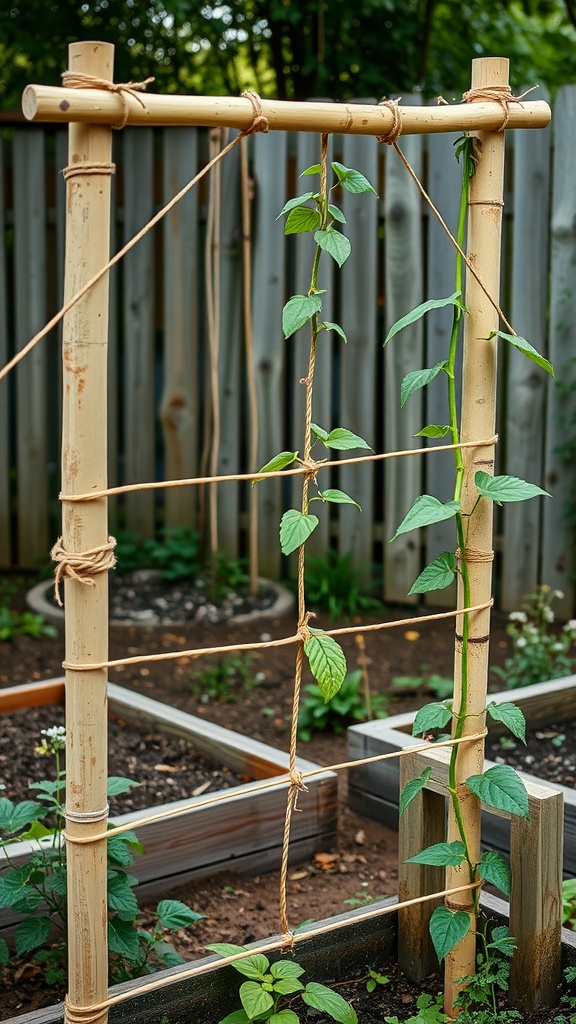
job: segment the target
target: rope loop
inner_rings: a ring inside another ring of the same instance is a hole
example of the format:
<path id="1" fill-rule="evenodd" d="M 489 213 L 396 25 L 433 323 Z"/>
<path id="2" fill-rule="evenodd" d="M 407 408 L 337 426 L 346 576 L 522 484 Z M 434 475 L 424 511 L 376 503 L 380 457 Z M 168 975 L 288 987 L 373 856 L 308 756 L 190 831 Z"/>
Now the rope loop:
<path id="1" fill-rule="evenodd" d="M 83 73 L 66 71 L 62 75 L 63 87 L 81 89 L 87 88 L 98 89 L 103 89 L 118 95 L 122 103 L 123 112 L 120 121 L 111 127 L 116 130 L 124 129 L 128 119 L 129 111 L 127 96 L 131 96 L 145 109 L 145 105 L 138 93 L 145 90 L 148 84 L 154 81 L 154 77 L 150 77 L 141 82 L 115 83 L 97 76 Z"/>
<path id="2" fill-rule="evenodd" d="M 477 549 L 465 547 L 464 552 L 467 563 L 488 563 L 494 561 L 494 551 L 484 551 Z M 462 552 L 460 548 L 457 548 L 455 554 L 458 561 L 462 561 Z"/>
<path id="3" fill-rule="evenodd" d="M 62 171 L 63 177 L 67 180 L 72 177 L 83 175 L 113 175 L 117 169 L 115 163 L 97 162 L 78 162 L 78 163 L 66 166 Z"/>
<path id="4" fill-rule="evenodd" d="M 58 564 L 55 573 L 54 591 L 55 599 L 61 608 L 63 604 L 60 593 L 60 587 L 63 579 L 67 577 L 89 586 L 95 586 L 93 575 L 114 568 L 117 559 L 113 553 L 116 543 L 115 538 L 109 536 L 106 543 L 87 551 L 75 553 L 67 552 L 63 545 L 63 538 L 59 537 L 51 551 L 51 560 Z"/>
<path id="5" fill-rule="evenodd" d="M 269 130 L 269 121 L 262 113 L 261 98 L 257 93 L 251 90 L 247 90 L 241 93 L 241 97 L 249 99 L 253 110 L 253 121 L 251 125 L 240 134 L 243 136 L 247 136 L 257 132 L 267 133 Z"/>
<path id="6" fill-rule="evenodd" d="M 504 116 L 503 122 L 497 130 L 502 133 L 506 128 L 510 117 L 510 104 L 515 103 L 520 103 L 531 92 L 539 86 L 534 86 L 527 90 L 519 96 L 513 96 L 509 85 L 492 85 L 471 89 L 465 92 L 462 98 L 467 103 L 478 101 L 496 102 L 499 103 L 503 110 Z"/>
<path id="7" fill-rule="evenodd" d="M 402 133 L 403 124 L 402 123 L 402 113 L 399 104 L 401 98 L 393 100 L 382 99 L 378 105 L 386 107 L 390 110 L 393 116 L 393 123 L 391 129 L 387 134 L 377 136 L 377 142 L 393 146 L 395 144 Z"/>

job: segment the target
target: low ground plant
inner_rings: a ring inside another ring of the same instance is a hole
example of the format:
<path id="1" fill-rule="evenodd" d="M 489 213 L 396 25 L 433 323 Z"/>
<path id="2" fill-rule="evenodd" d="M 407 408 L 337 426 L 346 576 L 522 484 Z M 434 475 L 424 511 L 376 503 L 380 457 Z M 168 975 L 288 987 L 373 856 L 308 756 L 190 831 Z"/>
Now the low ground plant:
<path id="1" fill-rule="evenodd" d="M 364 612 L 377 612 L 382 610 L 382 604 L 374 595 L 376 584 L 368 571 L 354 564 L 352 551 L 342 555 L 333 549 L 328 549 L 325 557 L 308 557 L 306 561 L 305 578 L 305 587 L 308 605 L 313 610 L 327 610 L 330 619 L 351 618 Z"/>
<path id="2" fill-rule="evenodd" d="M 18 612 L 13 610 L 7 605 L 0 605 L 0 642 L 8 642 L 18 636 L 25 635 L 37 639 L 44 637 L 56 637 L 58 633 L 57 628 L 47 622 L 42 615 L 30 611 Z"/>
<path id="3" fill-rule="evenodd" d="M 10 908 L 24 917 L 15 929 L 14 954 L 17 959 L 24 957 L 41 965 L 47 984 L 60 984 L 66 981 L 67 933 L 67 903 L 66 848 L 62 837 L 65 821 L 63 802 L 65 779 L 62 758 L 65 747 L 65 729 L 59 726 L 43 730 L 41 741 L 36 750 L 39 755 L 53 757 L 55 766 L 54 779 L 29 783 L 37 798 L 15 803 L 4 796 L 0 798 L 0 908 Z M 156 908 L 156 920 L 148 930 L 140 924 L 138 902 L 134 890 L 138 880 L 128 873 L 135 854 L 143 851 L 135 833 L 129 830 L 115 837 L 112 833 L 108 841 L 108 912 L 109 973 L 112 981 L 122 981 L 185 962 L 167 940 L 167 931 L 189 926 L 202 917 L 178 900 L 162 900 Z M 108 778 L 108 796 L 117 796 L 138 784 L 123 777 Z M 33 851 L 23 864 L 16 867 L 12 860 L 12 847 L 24 841 L 33 843 Z M 11 953 L 6 942 L 0 938 L 0 967 L 8 967 Z"/>
<path id="4" fill-rule="evenodd" d="M 215 662 L 207 668 L 198 671 L 189 686 L 190 692 L 204 702 L 212 700 L 222 703 L 233 703 L 251 694 L 254 690 L 265 678 L 265 673 L 253 671 L 253 660 L 248 653 L 230 655 Z"/>
<path id="5" fill-rule="evenodd" d="M 552 604 L 564 594 L 546 585 L 539 585 L 534 593 L 527 595 L 520 610 L 510 612 L 507 632 L 512 641 L 513 651 L 512 656 L 506 659 L 504 667 L 492 666 L 492 672 L 503 680 L 509 690 L 561 677 L 572 673 L 576 662 L 574 647 L 576 640 L 576 620 L 569 620 L 560 631 L 552 629 L 555 621 L 555 615 Z"/>
<path id="6" fill-rule="evenodd" d="M 307 685 L 305 689 L 306 696 L 303 701 L 298 719 L 298 738 L 305 742 L 309 742 L 314 731 L 330 731 L 337 734 L 343 734 L 349 725 L 375 718 L 387 717 L 389 701 L 385 695 L 370 693 L 370 707 L 367 706 L 365 692 L 363 684 L 362 671 L 358 669 L 347 674 L 338 692 L 327 701 L 319 684 L 315 683 Z"/>

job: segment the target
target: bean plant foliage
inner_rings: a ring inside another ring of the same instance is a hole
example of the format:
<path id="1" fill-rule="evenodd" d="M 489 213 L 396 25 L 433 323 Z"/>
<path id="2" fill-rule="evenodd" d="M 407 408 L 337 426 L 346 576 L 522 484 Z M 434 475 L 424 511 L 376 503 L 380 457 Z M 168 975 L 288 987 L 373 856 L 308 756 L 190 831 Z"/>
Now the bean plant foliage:
<path id="1" fill-rule="evenodd" d="M 469 524 L 482 501 L 500 505 L 550 495 L 541 486 L 512 476 L 476 471 L 474 481 L 476 494 L 468 508 L 462 502 L 464 463 L 461 449 L 454 448 L 455 481 L 452 499 L 443 502 L 433 495 L 423 494 L 413 502 L 392 537 L 392 541 L 402 534 L 446 520 L 454 520 L 458 558 L 453 551 L 440 551 L 413 582 L 409 594 L 423 594 L 443 589 L 459 577 L 464 608 L 471 606 L 471 587 L 466 547 Z M 510 958 L 515 946 L 506 929 L 495 929 L 492 935 L 480 914 L 478 889 L 473 890 L 473 914 L 441 904 L 430 917 L 430 935 L 439 960 L 443 960 L 477 923 L 477 972 L 460 980 L 465 986 L 457 1001 L 459 1020 L 492 1023 L 519 1019 L 516 1011 L 498 1010 L 497 991 L 507 988 Z M 443 438 L 458 446 L 460 440 L 456 401 L 456 369 L 462 325 L 467 312 L 462 293 L 462 257 L 456 256 L 455 291 L 445 299 L 432 299 L 418 306 L 391 327 L 384 344 L 396 338 L 407 327 L 435 309 L 452 306 L 453 314 L 448 357 L 429 368 L 412 371 L 402 381 L 400 399 L 402 407 L 416 391 L 440 375 L 447 381 L 448 423 L 429 423 L 416 436 Z M 447 790 L 459 834 L 457 841 L 436 843 L 407 859 L 411 863 L 465 869 L 472 884 L 479 879 L 493 884 L 509 898 L 511 885 L 508 861 L 495 851 L 485 851 L 478 862 L 474 861 L 459 804 L 460 799 L 456 768 L 459 748 L 455 744 L 451 749 Z M 415 718 L 412 734 L 430 739 L 449 730 L 455 739 L 463 736 L 469 687 L 468 645 L 470 630 L 469 613 L 463 615 L 459 711 L 450 700 L 434 702 L 420 709 Z M 523 780 L 508 765 L 498 765 L 464 780 L 468 791 L 492 808 L 529 818 L 528 799 Z M 473 141 L 467 137 L 458 142 L 456 154 L 463 164 L 462 186 L 457 241 L 463 246 L 470 180 L 474 172 Z M 525 743 L 525 724 L 523 714 L 513 703 L 487 703 L 487 715 L 506 726 L 516 738 Z M 487 343 L 505 342 L 544 371 L 554 376 L 552 365 L 523 338 L 497 330 L 485 339 Z M 404 814 L 415 797 L 434 780 L 429 766 L 419 776 L 407 782 L 400 796 L 400 814 Z"/>
<path id="2" fill-rule="evenodd" d="M 323 161 L 306 169 L 301 177 L 320 177 L 320 188 L 316 191 L 309 190 L 287 201 L 278 217 L 285 217 L 284 230 L 286 235 L 312 233 L 316 245 L 309 292 L 290 297 L 283 308 L 282 326 L 285 339 L 289 339 L 305 325 L 310 324 L 311 337 L 308 374 L 304 381 L 309 401 L 304 433 L 303 451 L 283 451 L 273 456 L 259 471 L 262 475 L 280 471 L 290 466 L 300 465 L 308 470 L 303 479 L 301 507 L 288 509 L 282 516 L 279 534 L 282 553 L 288 555 L 298 551 L 299 564 L 303 572 L 305 544 L 318 525 L 320 519 L 311 509 L 312 503 L 353 505 L 361 512 L 360 504 L 350 495 L 338 488 L 319 486 L 316 475 L 323 463 L 313 458 L 312 449 L 348 452 L 356 450 L 370 451 L 371 447 L 366 440 L 345 427 L 320 425 L 312 420 L 312 401 L 316 347 L 321 335 L 333 331 L 345 344 L 347 340 L 344 328 L 339 324 L 322 318 L 324 289 L 319 287 L 319 269 L 325 253 L 341 267 L 351 254 L 351 243 L 342 230 L 345 220 L 342 210 L 330 200 L 332 191 L 339 188 L 354 195 L 371 194 L 376 196 L 375 189 L 363 174 L 336 161 L 332 162 L 333 182 L 329 189 L 327 182 L 327 137 L 323 136 Z M 326 703 L 336 695 L 344 683 L 347 667 L 344 652 L 335 639 L 319 629 L 308 629 L 304 649 L 313 675 Z M 301 626 L 305 618 L 302 600 L 300 614 Z M 315 494 L 309 494 L 311 482 L 315 488 Z"/>

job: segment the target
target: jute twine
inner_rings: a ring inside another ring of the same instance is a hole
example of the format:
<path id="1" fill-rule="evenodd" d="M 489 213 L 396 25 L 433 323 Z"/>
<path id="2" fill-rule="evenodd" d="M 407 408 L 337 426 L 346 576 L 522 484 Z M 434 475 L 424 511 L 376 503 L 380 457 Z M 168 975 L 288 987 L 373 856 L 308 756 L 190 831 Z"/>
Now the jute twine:
<path id="1" fill-rule="evenodd" d="M 389 109 L 393 116 L 393 122 L 392 127 L 387 134 L 377 136 L 377 141 L 386 145 L 394 146 L 402 132 L 402 112 L 400 106 L 400 99 L 392 100 L 388 100 L 384 98 L 379 102 L 378 106 L 383 106 Z"/>
<path id="2" fill-rule="evenodd" d="M 471 89 L 465 92 L 462 98 L 467 103 L 482 101 L 493 102 L 497 102 L 503 108 L 503 121 L 501 125 L 497 130 L 501 133 L 506 129 L 510 115 L 510 104 L 515 103 L 521 104 L 521 100 L 539 86 L 532 87 L 519 96 L 514 96 L 509 85 L 492 85 Z"/>
<path id="3" fill-rule="evenodd" d="M 94 575 L 115 568 L 116 558 L 113 552 L 117 541 L 112 537 L 108 537 L 107 542 L 97 547 L 81 552 L 67 552 L 63 545 L 63 538 L 59 537 L 51 551 L 51 559 L 58 564 L 55 573 L 54 592 L 55 598 L 59 606 L 63 605 L 60 593 L 60 587 L 63 579 L 68 578 L 73 579 L 77 582 L 91 587 L 95 586 Z"/>
<path id="4" fill-rule="evenodd" d="M 128 96 L 132 97 L 145 109 L 145 105 L 138 93 L 145 90 L 148 84 L 154 81 L 154 77 L 150 77 L 141 82 L 115 83 L 97 76 L 77 72 L 65 71 L 62 75 L 63 87 L 75 89 L 102 89 L 118 95 L 122 103 L 122 118 L 111 127 L 116 130 L 120 130 L 124 128 L 127 122 L 129 113 Z"/>

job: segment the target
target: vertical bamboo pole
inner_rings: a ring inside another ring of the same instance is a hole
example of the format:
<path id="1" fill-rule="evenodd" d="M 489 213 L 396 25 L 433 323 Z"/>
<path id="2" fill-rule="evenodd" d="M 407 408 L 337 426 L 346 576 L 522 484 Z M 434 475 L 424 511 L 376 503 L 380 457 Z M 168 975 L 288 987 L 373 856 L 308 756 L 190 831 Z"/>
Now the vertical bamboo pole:
<path id="1" fill-rule="evenodd" d="M 496 371 L 496 342 L 484 340 L 499 327 L 498 315 L 473 276 L 467 273 L 465 305 L 469 311 L 465 318 L 462 393 L 461 441 L 493 437 L 495 427 Z M 468 224 L 468 255 L 490 295 L 498 302 L 499 290 L 505 132 L 474 132 L 477 165 L 470 187 L 470 204 Z M 459 615 L 456 621 L 454 710 L 467 713 L 462 735 L 474 733 L 484 726 L 487 684 L 490 610 L 470 614 L 469 629 L 467 694 L 462 692 L 462 678 L 464 617 Z M 490 501 L 483 498 L 465 526 L 470 578 L 470 604 L 475 605 L 487 602 L 491 597 L 493 507 Z M 456 763 L 456 786 L 471 859 L 474 864 L 480 860 L 480 808 L 478 799 L 465 788 L 465 779 L 483 771 L 484 743 L 460 745 Z M 445 959 L 446 1014 L 455 1016 L 454 999 L 458 990 L 455 979 L 475 972 L 475 936 L 471 931 Z M 476 500 L 474 477 L 478 470 L 493 472 L 493 451 L 484 447 L 463 449 L 464 467 L 461 503 L 464 512 L 470 512 Z M 488 86 L 507 86 L 509 61 L 504 58 L 479 58 L 472 61 L 472 90 Z M 468 869 L 466 863 L 458 868 L 447 868 L 447 888 L 468 882 Z M 451 909 L 471 911 L 470 893 L 460 893 L 446 901 Z M 460 839 L 460 834 L 451 805 L 448 823 L 448 842 Z M 458 607 L 464 607 L 463 586 L 459 578 Z"/>
<path id="2" fill-rule="evenodd" d="M 71 494 L 106 488 L 107 475 L 106 408 L 107 360 L 108 280 L 107 275 L 65 316 L 63 332 L 63 390 L 62 493 Z M 107 671 L 66 671 L 67 754 L 66 829 L 70 837 L 84 837 L 105 831 L 107 814 Z M 87 1007 L 104 999 L 107 991 L 107 869 L 106 840 L 91 844 L 67 844 L 69 957 L 69 1000 L 72 1007 Z M 65 302 L 109 259 L 110 175 L 89 173 L 88 169 L 68 179 L 65 284 Z M 66 659 L 68 664 L 107 661 L 107 572 L 93 575 L 94 587 L 66 580 Z M 107 542 L 107 501 L 102 499 L 83 504 L 63 503 L 63 541 L 66 551 L 72 553 L 90 550 Z M 77 123 L 69 127 L 69 165 L 111 162 L 111 128 Z M 99 42 L 79 42 L 69 46 L 70 70 L 112 80 L 114 46 Z M 92 1022 L 107 1020 L 107 1011 L 90 1018 Z"/>
<path id="3" fill-rule="evenodd" d="M 248 457 L 248 472 L 257 472 L 258 438 L 258 405 L 254 364 L 252 311 L 252 249 L 251 206 L 254 196 L 254 182 L 250 175 L 248 156 L 248 138 L 243 138 L 240 144 L 240 152 L 242 203 L 242 253 L 243 275 L 243 316 L 245 347 L 246 373 L 249 412 Z M 248 543 L 250 592 L 255 596 L 258 586 L 258 496 L 256 487 L 249 487 L 249 539 Z"/>

